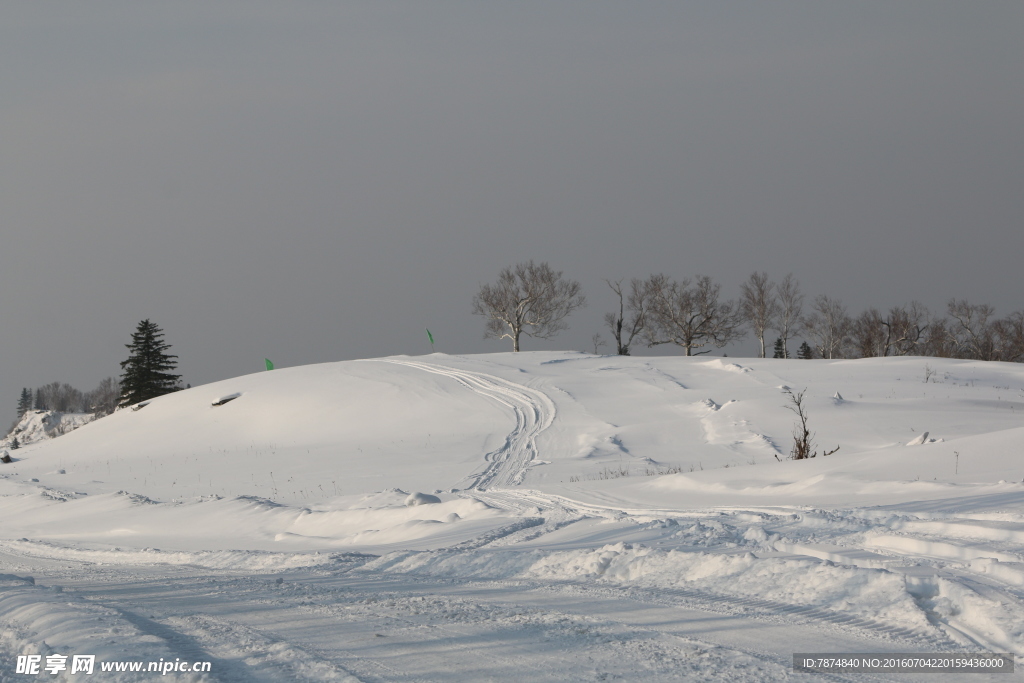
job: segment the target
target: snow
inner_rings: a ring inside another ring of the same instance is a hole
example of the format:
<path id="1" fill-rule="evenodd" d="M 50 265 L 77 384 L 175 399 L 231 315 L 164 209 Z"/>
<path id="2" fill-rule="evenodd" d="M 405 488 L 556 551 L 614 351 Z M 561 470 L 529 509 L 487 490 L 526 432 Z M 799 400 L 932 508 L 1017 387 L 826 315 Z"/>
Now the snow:
<path id="1" fill-rule="evenodd" d="M 0 466 L 0 616 L 0 680 L 12 674 L 15 654 L 96 654 L 99 660 L 210 660 L 210 674 L 169 674 L 170 680 L 506 680 L 529 674 L 529 680 L 806 680 L 791 670 L 792 652 L 1024 652 L 1024 365 L 909 357 L 832 361 L 631 357 L 545 352 L 470 356 L 390 357 L 275 370 L 178 392 L 97 420 L 32 412 L 22 421 L 14 463 Z M 841 447 L 833 456 L 787 461 L 795 415 L 787 408 L 787 391 L 801 392 L 819 453 Z M 108 673 L 103 680 L 144 680 L 146 674 Z"/>
<path id="2" fill-rule="evenodd" d="M 74 430 L 94 420 L 94 415 L 87 413 L 62 413 L 57 411 L 43 410 L 28 410 L 18 421 L 7 436 L 0 443 L 0 448 L 16 451 L 12 444 L 16 438 L 20 447 L 54 438 Z"/>
<path id="3" fill-rule="evenodd" d="M 407 497 L 404 504 L 408 507 L 422 505 L 441 504 L 441 499 L 436 496 L 418 492 L 414 492 Z"/>

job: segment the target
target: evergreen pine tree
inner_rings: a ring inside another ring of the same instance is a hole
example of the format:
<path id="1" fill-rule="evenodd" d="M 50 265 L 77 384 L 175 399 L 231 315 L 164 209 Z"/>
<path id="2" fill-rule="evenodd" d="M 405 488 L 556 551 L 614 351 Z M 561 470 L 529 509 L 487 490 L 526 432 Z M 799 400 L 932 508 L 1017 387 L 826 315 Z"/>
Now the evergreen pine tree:
<path id="1" fill-rule="evenodd" d="M 799 348 L 797 358 L 802 359 L 813 359 L 813 353 L 811 348 L 805 340 Z"/>
<path id="2" fill-rule="evenodd" d="M 171 346 L 163 341 L 163 331 L 155 324 L 146 319 L 140 322 L 135 333 L 132 334 L 132 343 L 125 346 L 131 351 L 129 358 L 121 363 L 123 371 L 121 378 L 121 395 L 118 407 L 125 407 L 181 389 L 178 381 L 181 376 L 169 373 L 177 367 L 176 356 L 167 353 Z"/>
<path id="3" fill-rule="evenodd" d="M 43 392 L 41 388 L 35 390 L 34 410 L 47 410 L 46 401 Z"/>
<path id="4" fill-rule="evenodd" d="M 790 358 L 788 351 L 785 347 L 784 343 L 781 337 L 778 337 L 774 345 L 774 353 L 773 358 L 783 359 Z"/>
<path id="5" fill-rule="evenodd" d="M 20 443 L 17 437 L 14 437 L 10 444 L 10 447 L 12 450 L 20 448 Z"/>
<path id="6" fill-rule="evenodd" d="M 33 401 L 32 391 L 28 388 L 23 388 L 20 397 L 18 405 L 18 412 L 19 418 L 23 416 L 27 412 L 32 409 Z"/>

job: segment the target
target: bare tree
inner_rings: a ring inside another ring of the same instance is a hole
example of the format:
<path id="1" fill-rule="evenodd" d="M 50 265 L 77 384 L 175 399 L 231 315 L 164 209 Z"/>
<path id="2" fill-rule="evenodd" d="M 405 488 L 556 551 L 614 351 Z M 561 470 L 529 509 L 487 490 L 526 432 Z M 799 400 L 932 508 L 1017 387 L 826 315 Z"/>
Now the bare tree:
<path id="1" fill-rule="evenodd" d="M 916 301 L 912 301 L 908 306 L 899 306 L 891 308 L 886 320 L 880 321 L 885 330 L 884 355 L 902 356 L 912 354 L 922 346 L 925 340 L 923 336 L 929 325 L 925 324 L 929 315 L 928 310 L 923 305 Z"/>
<path id="2" fill-rule="evenodd" d="M 116 409 L 121 395 L 121 390 L 119 382 L 113 377 L 108 377 L 101 381 L 99 385 L 93 390 L 86 394 L 86 398 L 88 405 L 86 412 L 93 412 L 97 418 L 113 413 Z"/>
<path id="3" fill-rule="evenodd" d="M 613 282 L 604 280 L 618 297 L 619 305 L 617 313 L 611 312 L 606 314 L 604 319 L 615 340 L 618 355 L 630 355 L 630 348 L 634 339 L 642 333 L 646 324 L 649 302 L 649 288 L 645 282 L 634 277 L 630 282 L 630 290 L 628 296 L 624 294 L 621 280 Z"/>
<path id="4" fill-rule="evenodd" d="M 116 379 L 110 376 L 102 381 L 96 389 L 88 392 L 83 392 L 66 383 L 53 382 L 37 389 L 35 393 L 35 410 L 50 410 L 64 413 L 73 412 L 87 413 L 91 412 L 101 416 L 113 412 L 117 405 L 120 395 L 120 386 Z"/>
<path id="5" fill-rule="evenodd" d="M 61 385 L 61 407 L 64 409 L 60 412 L 86 412 L 83 408 L 83 393 L 79 390 L 68 384 L 65 383 Z"/>
<path id="6" fill-rule="evenodd" d="M 37 409 L 52 410 L 60 412 L 72 412 L 80 410 L 82 402 L 82 392 L 66 383 L 53 382 L 37 389 L 36 397 Z"/>
<path id="7" fill-rule="evenodd" d="M 776 287 L 778 306 L 776 319 L 772 327 L 779 331 L 782 342 L 782 352 L 784 357 L 789 358 L 788 342 L 799 328 L 802 311 L 803 296 L 799 289 L 799 284 L 792 274 L 787 274 Z"/>
<path id="8" fill-rule="evenodd" d="M 990 322 L 995 310 L 987 304 L 972 305 L 965 300 L 958 300 L 954 298 L 948 303 L 947 312 L 951 320 L 948 330 L 949 340 L 958 357 L 979 360 L 993 360 L 995 353 L 994 327 Z"/>
<path id="9" fill-rule="evenodd" d="M 853 352 L 860 357 L 875 357 L 885 355 L 886 348 L 886 340 L 883 327 L 884 323 L 878 310 L 873 307 L 862 313 L 851 322 L 849 334 Z"/>
<path id="10" fill-rule="evenodd" d="M 850 329 L 852 322 L 847 314 L 846 309 L 839 300 L 833 299 L 821 294 L 815 300 L 811 315 L 802 319 L 802 326 L 806 334 L 815 346 L 820 357 L 830 359 L 844 357 L 844 346 L 847 342 Z"/>
<path id="11" fill-rule="evenodd" d="M 922 350 L 922 355 L 947 358 L 956 357 L 956 349 L 951 341 L 950 322 L 946 317 L 935 316 L 930 321 L 919 345 Z"/>
<path id="12" fill-rule="evenodd" d="M 999 360 L 1015 362 L 1024 362 L 1024 311 L 1019 311 L 995 323 L 995 331 L 997 343 L 997 351 Z"/>
<path id="13" fill-rule="evenodd" d="M 561 271 L 553 271 L 545 261 L 537 264 L 531 261 L 501 270 L 496 284 L 482 286 L 473 301 L 473 313 L 487 318 L 485 338 L 512 339 L 514 352 L 520 351 L 520 338 L 522 334 L 536 338 L 549 339 L 568 326 L 563 320 L 574 310 L 586 304 L 578 281 L 563 279 Z"/>
<path id="14" fill-rule="evenodd" d="M 61 411 L 61 407 L 63 403 L 61 396 L 61 383 L 57 382 L 52 382 L 37 389 L 37 403 L 41 409 Z"/>
<path id="15" fill-rule="evenodd" d="M 694 353 L 694 349 L 702 348 L 710 343 L 720 348 L 741 336 L 741 317 L 732 302 L 719 300 L 720 286 L 714 283 L 706 276 L 699 276 L 692 286 L 689 278 L 677 283 L 663 275 L 654 275 L 646 281 L 649 289 L 650 304 L 645 335 L 649 346 L 670 343 L 686 348 L 686 356 L 706 354 L 710 349 Z"/>
<path id="16" fill-rule="evenodd" d="M 769 281 L 767 273 L 753 272 L 747 281 L 741 284 L 741 292 L 740 305 L 742 314 L 751 327 L 760 344 L 759 358 L 766 358 L 765 330 L 772 326 L 779 313 L 779 305 L 775 291 L 775 285 Z"/>
<path id="17" fill-rule="evenodd" d="M 789 458 L 796 460 L 814 458 L 818 453 L 814 449 L 813 439 L 814 435 L 809 431 L 808 422 L 808 416 L 804 404 L 805 390 L 796 393 L 788 389 L 783 392 L 789 397 L 789 401 L 784 407 L 796 414 L 799 422 L 794 426 L 794 444 Z M 823 452 L 823 457 L 834 454 L 841 447 L 837 446 L 834 450 Z"/>

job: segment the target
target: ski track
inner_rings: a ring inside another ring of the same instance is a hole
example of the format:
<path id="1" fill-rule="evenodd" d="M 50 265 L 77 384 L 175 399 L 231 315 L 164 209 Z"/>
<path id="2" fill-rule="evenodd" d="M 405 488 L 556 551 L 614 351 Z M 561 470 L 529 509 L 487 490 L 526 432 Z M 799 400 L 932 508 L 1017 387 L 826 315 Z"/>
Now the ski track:
<path id="1" fill-rule="evenodd" d="M 374 361 L 392 363 L 451 378 L 473 392 L 495 401 L 513 411 L 516 418 L 516 425 L 501 447 L 485 455 L 486 465 L 483 470 L 466 478 L 465 488 L 484 490 L 494 487 L 518 485 L 522 482 L 531 461 L 537 457 L 536 437 L 551 425 L 556 413 L 554 404 L 548 396 L 534 389 L 487 374 L 470 372 L 422 362 L 394 359 L 378 359 Z"/>
<path id="2" fill-rule="evenodd" d="M 118 612 L 145 635 L 166 643 L 173 655 L 192 660 L 213 661 L 214 681 L 327 681 L 354 682 L 447 680 L 446 666 L 481 673 L 481 679 L 507 678 L 530 668 L 536 659 L 562 660 L 579 651 L 592 669 L 576 671 L 572 665 L 547 663 L 535 680 L 570 681 L 623 679 L 622 673 L 602 673 L 602 669 L 644 671 L 646 680 L 678 681 L 679 667 L 708 665 L 705 661 L 687 662 L 695 655 L 717 657 L 725 670 L 735 658 L 754 662 L 753 671 L 735 680 L 786 680 L 789 676 L 787 658 L 772 653 L 706 638 L 666 634 L 662 629 L 593 613 L 585 607 L 595 599 L 623 601 L 619 593 L 572 583 L 463 581 L 404 576 L 364 576 L 326 575 L 298 578 L 275 590 L 268 579 L 212 577 L 213 590 L 191 578 L 169 577 L 166 584 L 172 591 L 140 592 L 117 583 L 88 589 L 86 601 Z M 709 600 L 691 595 L 685 601 L 638 591 L 626 597 L 626 602 L 646 604 L 662 611 L 703 609 Z M 315 627 L 329 624 L 335 632 L 363 631 L 363 637 L 342 645 Z M 572 599 L 577 608 L 570 611 L 544 607 L 545 595 Z M 192 613 L 189 608 L 216 597 L 216 616 Z M 486 646 L 493 631 L 507 634 L 498 647 Z M 548 651 L 536 651 L 537 639 L 550 643 Z M 249 623 L 254 612 L 263 614 L 257 625 Z M 531 601 L 516 599 L 528 593 L 535 595 Z M 711 680 L 734 680 L 704 673 Z M 743 614 L 739 619 L 757 619 L 757 615 Z M 842 675 L 828 680 L 853 680 Z"/>
<path id="3" fill-rule="evenodd" d="M 445 666 L 464 672 L 479 671 L 480 679 L 506 678 L 539 659 L 544 660 L 542 680 L 563 681 L 615 679 L 618 664 L 654 680 L 676 680 L 672 671 L 685 669 L 695 652 L 712 653 L 727 672 L 735 661 L 749 662 L 747 674 L 737 674 L 734 680 L 786 680 L 792 673 L 777 644 L 758 648 L 729 640 L 728 634 L 751 629 L 820 636 L 845 645 L 846 651 L 1007 651 L 1006 643 L 985 634 L 985 624 L 932 614 L 933 630 L 920 630 L 816 607 L 782 603 L 751 595 L 731 595 L 688 588 L 550 580 L 502 580 L 360 572 L 350 564 L 330 569 L 286 570 L 284 585 L 274 584 L 273 575 L 241 577 L 228 570 L 188 574 L 188 567 L 74 566 L 66 558 L 19 555 L 16 548 L 5 548 L 4 565 L 35 564 L 34 573 L 44 566 L 70 589 L 65 594 L 118 616 L 145 636 L 163 643 L 172 656 L 215 664 L 208 680 L 232 683 L 239 681 L 438 681 Z M 517 545 L 595 517 L 635 523 L 668 512 L 679 524 L 692 521 L 714 522 L 733 538 L 756 525 L 783 536 L 776 544 L 823 554 L 820 533 L 829 526 L 846 530 L 848 537 L 830 531 L 834 557 L 878 547 L 852 542 L 863 538 L 862 512 L 786 507 L 712 509 L 687 513 L 677 510 L 624 510 L 581 503 L 528 490 L 504 490 L 480 494 L 492 503 L 541 512 L 444 552 L 515 551 Z M 885 555 L 895 565 L 934 567 L 937 577 L 956 583 L 991 602 L 1005 601 L 1020 608 L 1020 590 L 959 564 L 890 549 Z M 665 612 L 664 626 L 646 626 L 594 605 L 607 601 L 642 605 Z M 724 639 L 713 630 L 696 638 L 672 633 L 673 625 L 695 620 L 692 614 L 720 615 L 731 622 Z M 538 642 L 560 650 L 587 653 L 588 668 L 578 670 L 550 661 Z M 893 538 L 923 541 L 903 528 L 935 529 L 901 512 L 885 522 Z M 822 680 L 899 680 L 893 677 L 835 675 Z M 645 656 L 664 664 L 647 675 Z M 615 647 L 618 661 L 599 652 Z M 537 608 L 552 601 L 569 608 Z M 759 554 L 774 552 L 767 543 Z"/>
<path id="4" fill-rule="evenodd" d="M 907 515 L 892 523 L 893 533 L 888 543 L 856 534 L 834 534 L 822 544 L 818 534 L 798 534 L 814 541 L 782 539 L 763 548 L 763 552 L 807 557 L 857 566 L 880 566 L 862 558 L 879 555 L 890 558 L 893 572 L 902 567 L 927 567 L 923 577 L 908 571 L 907 587 L 936 629 L 929 634 L 867 618 L 850 616 L 814 607 L 781 604 L 751 596 L 718 595 L 708 602 L 707 593 L 678 588 L 658 589 L 661 600 L 668 594 L 704 610 L 732 609 L 765 617 L 803 620 L 833 627 L 851 629 L 914 646 L 940 650 L 966 646 L 995 651 L 1020 648 L 1003 634 L 993 635 L 963 616 L 937 613 L 932 602 L 939 579 L 953 582 L 992 604 L 1009 604 L 1024 614 L 1022 592 L 991 575 L 980 576 L 961 563 L 971 558 L 999 558 L 1005 564 L 996 568 L 1012 575 L 1014 568 L 1004 569 L 1006 560 L 1024 561 L 1018 542 L 1013 552 L 998 548 L 980 538 L 1024 540 L 1024 524 L 996 524 L 956 518 L 930 521 Z M 586 518 L 627 519 L 678 518 L 697 519 L 739 517 L 731 520 L 739 531 L 752 527 L 741 519 L 746 516 L 758 521 L 778 515 L 797 519 L 796 528 L 817 517 L 841 517 L 844 523 L 857 525 L 856 511 L 841 513 L 790 508 L 773 508 L 761 511 L 719 509 L 685 512 L 678 509 L 650 509 L 619 506 L 612 500 L 585 502 L 532 490 L 505 487 L 520 484 L 531 459 L 538 457 L 535 438 L 555 419 L 553 402 L 541 392 L 489 375 L 413 361 L 385 359 L 389 362 L 449 377 L 473 391 L 513 409 L 518 423 L 501 448 L 486 455 L 487 467 L 469 481 L 473 497 L 527 519 L 452 548 L 461 551 L 512 546 L 539 537 Z M 783 530 L 773 529 L 769 521 L 764 530 L 792 534 L 792 525 L 783 524 Z M 958 543 L 948 534 L 950 528 L 971 540 Z M 940 540 L 926 535 L 932 529 L 946 532 Z M 587 497 L 600 500 L 600 495 L 589 491 Z M 934 554 L 915 551 L 923 546 Z M 1024 569 L 1020 570 L 1020 583 L 1024 585 Z"/>
<path id="5" fill-rule="evenodd" d="M 489 504 L 518 512 L 532 511 L 540 515 L 532 524 L 510 529 L 465 546 L 465 550 L 508 547 L 531 540 L 591 517 L 639 522 L 659 518 L 672 519 L 681 524 L 710 520 L 732 527 L 737 538 L 753 527 L 763 527 L 767 534 L 779 534 L 782 538 L 764 544 L 756 553 L 762 557 L 796 555 L 834 563 L 882 569 L 906 575 L 907 588 L 935 629 L 924 631 L 860 616 L 852 616 L 812 606 L 791 605 L 751 596 L 725 595 L 674 587 L 654 588 L 620 587 L 631 595 L 662 602 L 672 596 L 699 610 L 745 615 L 776 622 L 780 619 L 810 622 L 833 628 L 849 629 L 911 647 L 950 652 L 967 647 L 997 652 L 1022 650 L 1020 641 L 992 626 L 987 617 L 956 603 L 951 614 L 936 609 L 934 598 L 939 594 L 941 580 L 957 585 L 995 611 L 1004 606 L 1006 622 L 1024 613 L 1024 562 L 1020 546 L 976 540 L 987 531 L 995 537 L 1016 539 L 1021 524 L 1002 523 L 994 527 L 991 522 L 957 518 L 934 522 L 901 515 L 887 523 L 893 535 L 864 534 L 858 510 L 839 511 L 786 507 L 710 509 L 695 511 L 635 508 L 587 503 L 533 490 L 511 489 L 475 494 Z M 961 545 L 946 535 L 937 540 L 920 532 L 943 529 L 953 524 L 967 540 Z M 987 573 L 979 573 L 965 558 L 982 558 Z M 828 533 L 823 521 L 829 521 L 843 531 Z M 921 546 L 941 555 L 913 552 Z M 565 582 L 581 590 L 582 583 Z M 982 530 L 976 534 L 970 528 L 972 524 Z M 880 548 L 878 537 L 887 542 Z M 996 557 L 1016 563 L 990 559 Z"/>

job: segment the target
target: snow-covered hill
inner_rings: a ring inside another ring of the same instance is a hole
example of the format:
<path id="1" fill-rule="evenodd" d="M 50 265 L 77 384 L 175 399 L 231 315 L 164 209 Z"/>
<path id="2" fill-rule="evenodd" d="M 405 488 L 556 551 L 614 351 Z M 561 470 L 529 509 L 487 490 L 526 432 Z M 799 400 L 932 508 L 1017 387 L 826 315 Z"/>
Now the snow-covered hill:
<path id="1" fill-rule="evenodd" d="M 0 642 L 11 653 L 33 647 L 54 604 L 42 586 L 57 581 L 78 601 L 60 602 L 69 629 L 45 630 L 47 648 L 85 649 L 93 634 L 118 629 L 103 657 L 145 643 L 217 662 L 223 679 L 278 680 L 283 671 L 302 680 L 474 680 L 512 676 L 525 660 L 538 667 L 536 680 L 592 680 L 599 675 L 677 681 L 679 674 L 736 680 L 787 679 L 792 651 L 850 652 L 986 650 L 1024 652 L 1024 365 L 913 358 L 814 361 L 765 359 L 609 357 L 553 352 L 464 356 L 396 357 L 276 370 L 177 392 L 104 418 L 56 439 L 25 445 L 0 472 L 0 554 L 12 575 L 30 571 L 36 585 L 12 577 L 0 595 L 0 612 L 14 628 Z M 840 447 L 832 456 L 790 462 L 794 418 L 787 391 L 803 391 L 819 452 Z M 103 627 L 82 626 L 95 609 L 110 610 Z"/>

